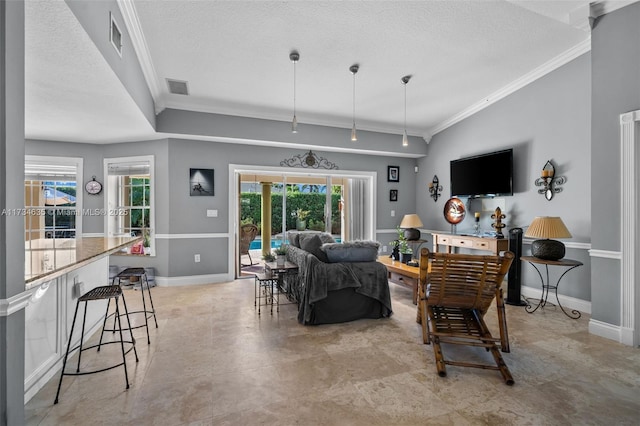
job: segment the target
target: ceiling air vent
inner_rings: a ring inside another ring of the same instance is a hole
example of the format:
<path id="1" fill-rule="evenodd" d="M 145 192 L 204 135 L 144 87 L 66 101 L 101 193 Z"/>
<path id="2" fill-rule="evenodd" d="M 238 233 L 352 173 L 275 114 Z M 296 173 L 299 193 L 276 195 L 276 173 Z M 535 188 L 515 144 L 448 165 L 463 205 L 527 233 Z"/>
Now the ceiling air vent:
<path id="1" fill-rule="evenodd" d="M 188 95 L 188 89 L 187 82 L 185 81 L 176 80 L 170 79 L 166 79 L 168 87 L 170 93 L 175 94 L 184 95 Z"/>

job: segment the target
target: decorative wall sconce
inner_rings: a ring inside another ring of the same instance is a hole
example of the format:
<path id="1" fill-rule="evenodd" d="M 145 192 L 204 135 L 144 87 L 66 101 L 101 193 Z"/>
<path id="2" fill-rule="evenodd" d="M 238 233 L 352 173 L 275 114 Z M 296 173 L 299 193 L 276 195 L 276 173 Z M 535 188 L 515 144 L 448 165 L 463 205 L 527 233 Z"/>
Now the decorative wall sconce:
<path id="1" fill-rule="evenodd" d="M 440 194 L 443 188 L 442 187 L 439 183 L 439 179 L 438 178 L 435 174 L 431 183 L 430 181 L 428 185 L 429 189 L 430 197 L 434 198 L 435 203 L 437 200 L 440 196 Z"/>
<path id="2" fill-rule="evenodd" d="M 491 215 L 491 219 L 495 220 L 496 221 L 490 225 L 496 230 L 496 238 L 500 239 L 504 237 L 504 233 L 503 235 L 502 230 L 506 225 L 501 221 L 507 217 L 503 214 L 499 206 L 495 210 L 494 214 Z"/>
<path id="3" fill-rule="evenodd" d="M 544 187 L 540 189 L 538 191 L 539 194 L 544 194 L 545 198 L 549 201 L 553 198 L 553 194 L 556 193 L 562 192 L 562 188 L 559 187 L 566 182 L 566 178 L 563 176 L 556 176 L 554 167 L 550 160 L 548 160 L 542 169 L 541 173 L 541 177 L 535 180 L 535 185 Z"/>

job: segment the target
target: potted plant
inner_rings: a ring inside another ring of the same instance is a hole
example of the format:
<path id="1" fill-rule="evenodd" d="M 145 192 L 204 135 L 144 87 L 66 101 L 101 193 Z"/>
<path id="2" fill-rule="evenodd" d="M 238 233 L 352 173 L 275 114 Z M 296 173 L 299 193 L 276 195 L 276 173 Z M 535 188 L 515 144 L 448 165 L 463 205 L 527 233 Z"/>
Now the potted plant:
<path id="1" fill-rule="evenodd" d="M 310 212 L 308 210 L 304 210 L 299 208 L 295 211 L 296 221 L 296 229 L 299 231 L 304 231 L 306 228 L 306 220 L 309 215 Z"/>
<path id="2" fill-rule="evenodd" d="M 389 242 L 393 249 L 391 256 L 394 260 L 399 260 L 403 263 L 411 262 L 413 252 L 404 234 L 404 230 L 398 227 L 397 232 L 398 236 L 396 240 Z"/>
<path id="3" fill-rule="evenodd" d="M 145 231 L 143 239 L 143 246 L 144 254 L 146 255 L 150 255 L 151 253 L 150 240 L 150 233 L 149 231 Z"/>
<path id="4" fill-rule="evenodd" d="M 270 262 L 274 262 L 276 259 L 276 255 L 271 252 L 264 252 L 262 258 L 265 262 L 269 263 Z"/>
<path id="5" fill-rule="evenodd" d="M 286 245 L 283 244 L 275 249 L 276 259 L 277 266 L 284 266 L 288 249 Z"/>
<path id="6" fill-rule="evenodd" d="M 399 249 L 400 253 L 400 261 L 405 264 L 411 261 L 413 252 L 411 248 L 405 240 L 401 245 Z"/>

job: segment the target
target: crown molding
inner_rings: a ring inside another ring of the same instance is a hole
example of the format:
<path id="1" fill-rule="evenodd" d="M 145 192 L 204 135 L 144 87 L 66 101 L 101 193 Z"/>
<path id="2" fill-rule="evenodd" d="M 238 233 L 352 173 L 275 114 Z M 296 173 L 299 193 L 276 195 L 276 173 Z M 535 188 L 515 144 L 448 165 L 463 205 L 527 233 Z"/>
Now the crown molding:
<path id="1" fill-rule="evenodd" d="M 639 0 L 602 0 L 593 2 L 590 6 L 591 12 L 591 17 L 595 19 L 603 15 L 607 14 L 624 7 L 637 2 Z"/>
<path id="2" fill-rule="evenodd" d="M 141 67 L 145 79 L 154 101 L 156 115 L 165 108 L 162 102 L 161 92 L 162 93 L 161 84 L 156 72 L 147 43 L 140 24 L 133 0 L 116 0 L 121 12 L 135 52 Z"/>
<path id="3" fill-rule="evenodd" d="M 590 35 L 586 40 L 571 48 L 542 65 L 486 97 L 464 110 L 450 118 L 442 122 L 431 129 L 431 133 L 434 135 L 475 114 L 502 99 L 521 89 L 527 85 L 555 70 L 583 54 L 590 51 L 591 47 L 591 40 Z"/>
<path id="4" fill-rule="evenodd" d="M 159 133 L 156 134 L 163 138 L 179 139 L 184 140 L 197 140 L 231 144 L 248 145 L 297 149 L 321 151 L 324 152 L 332 152 L 349 153 L 365 155 L 382 156 L 405 158 L 420 158 L 425 157 L 425 154 L 419 153 L 407 153 L 400 151 L 380 151 L 345 147 L 325 146 L 310 144 L 303 144 L 288 142 L 263 140 L 217 136 L 195 135 L 175 133 Z M 155 237 L 158 238 L 158 233 Z"/>

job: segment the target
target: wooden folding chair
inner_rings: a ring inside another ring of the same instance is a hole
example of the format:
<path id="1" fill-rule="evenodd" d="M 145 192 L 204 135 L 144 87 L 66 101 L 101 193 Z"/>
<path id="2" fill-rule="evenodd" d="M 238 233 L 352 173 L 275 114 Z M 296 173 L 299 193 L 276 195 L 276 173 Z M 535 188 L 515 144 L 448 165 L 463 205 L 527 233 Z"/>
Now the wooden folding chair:
<path id="1" fill-rule="evenodd" d="M 499 370 L 508 386 L 515 382 L 495 343 L 500 343 L 502 352 L 510 352 L 509 346 L 503 294 L 501 285 L 514 257 L 513 253 L 505 252 L 503 256 L 490 256 L 444 253 L 433 253 L 423 247 L 420 256 L 419 320 L 422 324 L 423 340 L 425 344 L 433 343 L 438 374 L 442 377 L 446 376 L 445 364 L 451 365 Z M 492 353 L 496 366 L 469 362 L 445 360 L 440 343 L 445 343 L 484 347 Z M 483 318 L 494 299 L 496 299 L 500 337 L 494 339 Z"/>

